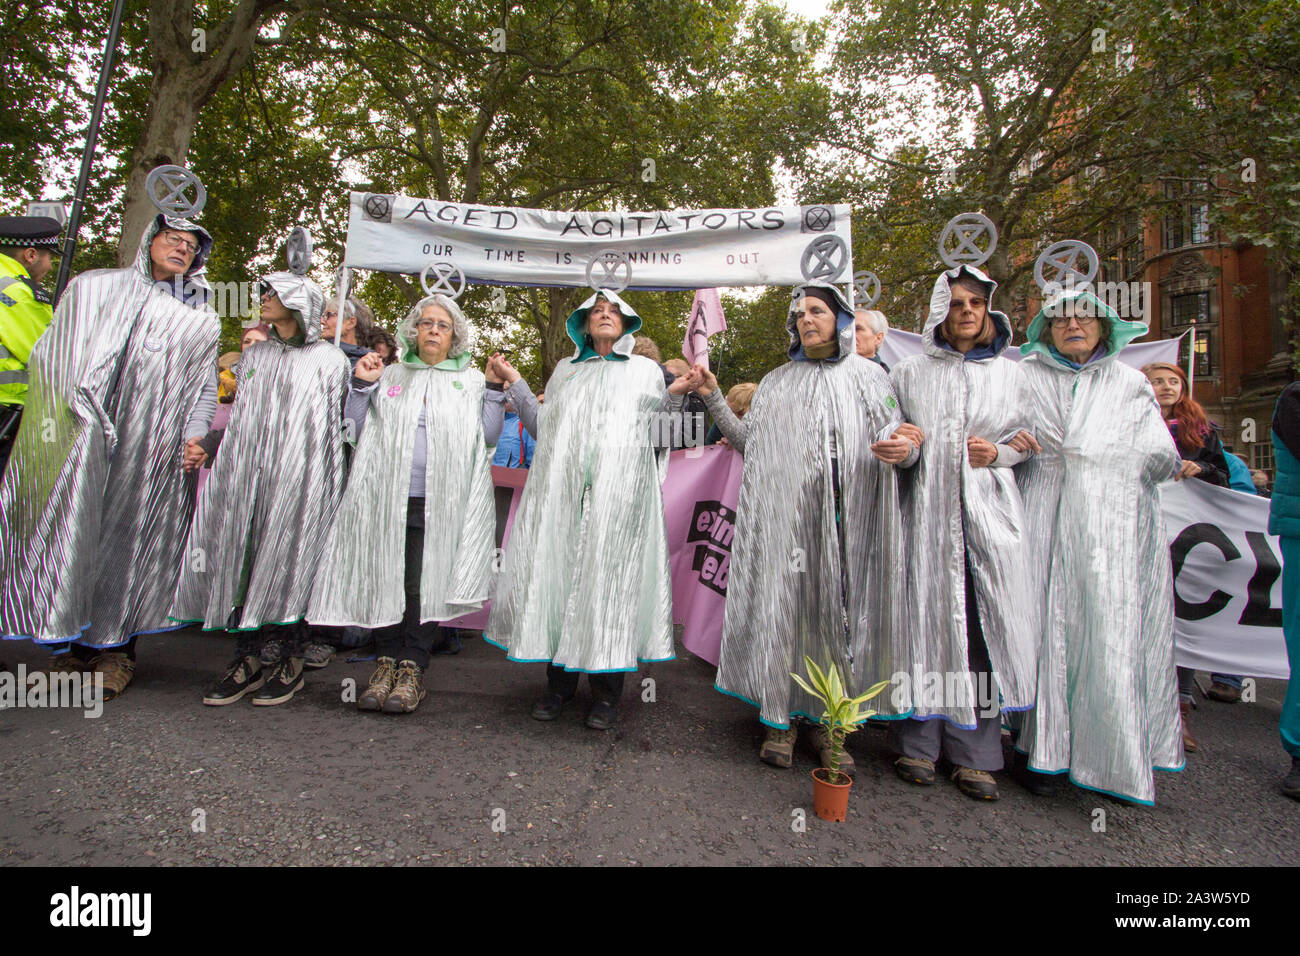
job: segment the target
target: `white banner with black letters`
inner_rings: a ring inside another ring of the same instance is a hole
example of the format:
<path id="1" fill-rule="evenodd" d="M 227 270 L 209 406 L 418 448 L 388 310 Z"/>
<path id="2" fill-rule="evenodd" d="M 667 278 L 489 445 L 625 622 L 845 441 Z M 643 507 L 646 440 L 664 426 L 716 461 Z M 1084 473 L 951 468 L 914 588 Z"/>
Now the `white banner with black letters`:
<path id="1" fill-rule="evenodd" d="M 1270 500 L 1191 479 L 1162 485 L 1162 505 L 1174 570 L 1176 662 L 1205 672 L 1288 679 L 1289 665 L 1282 631 L 1281 576 L 1281 552 L 1277 538 L 1266 534 Z"/>
<path id="2" fill-rule="evenodd" d="M 797 285 L 812 279 L 846 284 L 851 278 L 850 208 L 846 205 L 643 212 L 569 212 L 463 204 L 395 195 L 352 192 L 345 256 L 346 267 L 417 275 L 434 262 L 453 264 L 472 282 L 532 286 L 598 286 L 639 289 L 683 289 L 762 285 Z M 629 277 L 606 275 L 607 261 L 592 263 L 603 253 L 624 254 Z"/>

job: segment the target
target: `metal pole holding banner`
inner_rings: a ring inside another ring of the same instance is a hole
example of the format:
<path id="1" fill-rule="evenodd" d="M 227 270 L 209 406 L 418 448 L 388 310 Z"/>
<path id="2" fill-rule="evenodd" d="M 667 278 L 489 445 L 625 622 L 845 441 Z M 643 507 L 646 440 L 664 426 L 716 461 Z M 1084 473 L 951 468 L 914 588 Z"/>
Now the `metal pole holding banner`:
<path id="1" fill-rule="evenodd" d="M 77 185 L 64 242 L 53 301 L 57 303 L 70 278 L 72 260 L 75 253 L 76 241 L 90 170 L 93 160 L 102 113 L 119 37 L 124 0 L 115 0 L 105 47 L 103 62 L 99 78 Z"/>
<path id="2" fill-rule="evenodd" d="M 1189 397 L 1194 398 L 1193 388 L 1195 379 L 1194 374 L 1194 366 L 1197 341 L 1195 316 L 1193 316 L 1191 322 L 1188 368 L 1189 392 Z"/>
<path id="3" fill-rule="evenodd" d="M 340 344 L 341 334 L 350 282 L 350 269 L 345 265 L 340 268 L 338 288 L 336 328 L 334 339 L 334 343 L 337 348 Z"/>

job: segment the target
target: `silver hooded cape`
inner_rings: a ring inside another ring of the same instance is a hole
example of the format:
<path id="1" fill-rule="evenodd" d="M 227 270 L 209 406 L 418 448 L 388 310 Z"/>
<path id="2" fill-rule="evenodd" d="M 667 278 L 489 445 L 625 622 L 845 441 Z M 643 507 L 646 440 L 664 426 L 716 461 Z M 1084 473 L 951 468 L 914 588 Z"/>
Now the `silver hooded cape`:
<path id="1" fill-rule="evenodd" d="M 376 628 L 401 622 L 405 608 L 404 577 L 407 508 L 416 433 L 421 412 L 425 414 L 426 447 L 424 552 L 421 573 L 420 621 L 444 621 L 480 608 L 490 594 L 495 550 L 495 505 L 490 456 L 481 421 L 485 376 L 470 365 L 468 334 L 463 317 L 456 314 L 453 344 L 459 351 L 437 366 L 426 365 L 417 356 L 415 324 L 422 309 L 418 303 L 397 331 L 402 360 L 384 370 L 371 399 L 341 507 L 329 535 L 306 618 L 314 624 Z"/>
<path id="2" fill-rule="evenodd" d="M 171 629 L 167 614 L 182 559 L 182 546 L 193 511 L 195 476 L 181 470 L 185 425 L 215 367 L 220 326 L 216 315 L 207 305 L 202 270 L 212 237 L 188 220 L 157 217 L 143 235 L 134 268 L 84 272 L 67 287 L 50 326 L 30 354 L 30 383 L 25 412 L 0 492 L 0 629 L 6 637 L 29 637 L 41 642 L 117 646 L 135 634 Z M 183 283 L 191 290 L 190 305 L 154 283 L 149 254 L 150 243 L 163 226 L 197 233 L 201 246 Z"/>
<path id="3" fill-rule="evenodd" d="M 547 385 L 540 413 L 536 449 L 495 591 L 486 640 L 506 649 L 512 661 L 549 661 L 570 671 L 635 671 L 638 662 L 673 658 L 670 580 L 661 484 L 666 472 L 666 453 L 657 450 L 652 439 L 666 394 L 663 372 L 653 360 L 630 353 L 640 317 L 612 291 L 600 292 L 623 311 L 625 333 L 613 347 L 626 361 L 591 357 L 582 360 L 582 325 L 595 294 L 569 317 L 569 335 L 578 347 L 572 357 L 558 363 Z"/>
<path id="4" fill-rule="evenodd" d="M 853 695 L 895 674 L 906 633 L 901 615 L 904 580 L 903 552 L 896 472 L 871 454 L 870 445 L 891 435 L 902 420 L 887 373 L 878 365 L 855 354 L 852 312 L 836 291 L 840 304 L 837 322 L 838 361 L 793 360 L 765 375 L 739 430 L 715 391 L 709 406 L 722 432 L 745 455 L 716 688 L 759 707 L 761 723 L 784 728 L 795 715 L 820 719 L 824 706 L 793 683 L 791 671 L 805 674 L 805 654 L 822 667 L 835 663 Z M 887 689 L 868 704 L 885 716 L 901 716 L 909 710 L 909 701 Z M 831 438 L 837 450 L 842 519 L 837 527 L 832 475 Z M 792 357 L 802 356 L 792 311 L 787 320 Z"/>
<path id="5" fill-rule="evenodd" d="M 185 565 L 171 614 L 180 622 L 202 621 L 206 629 L 224 629 L 235 606 L 244 606 L 237 628 L 249 630 L 268 623 L 292 623 L 304 615 L 324 543 L 344 488 L 343 408 L 351 366 L 344 352 L 319 339 L 325 296 L 311 280 L 289 273 L 274 273 L 265 278 L 299 322 L 306 344 L 291 347 L 276 337 L 249 347 L 236 366 L 237 390 L 230 421 L 199 502 L 187 549 Z"/>
<path id="6" fill-rule="evenodd" d="M 1146 325 L 1125 321 L 1086 292 L 1069 294 L 1090 300 L 1111 330 L 1108 353 L 1075 371 L 1037 342 L 1046 317 L 1041 311 L 1029 328 L 1023 366 L 1040 453 L 1017 469 L 1031 534 L 1029 563 L 1033 588 L 1023 606 L 1041 636 L 1037 706 L 1027 716 L 1017 747 L 1028 754 L 1031 768 L 1052 773 L 1067 772 L 1075 784 L 1148 804 L 1154 801 L 1153 769 L 1181 769 L 1184 762 L 1174 663 L 1171 563 L 1157 485 L 1176 476 L 1181 461 L 1145 375 L 1115 359 L 1124 344 L 1146 331 Z"/>
<path id="7" fill-rule="evenodd" d="M 1012 331 L 1007 315 L 991 310 L 996 284 L 980 271 L 963 266 L 941 273 L 936 279 L 922 336 L 924 352 L 899 361 L 890 374 L 905 419 L 921 428 L 924 437 L 918 462 L 900 480 L 907 543 L 909 624 L 911 630 L 909 674 L 915 718 L 941 717 L 965 728 L 974 728 L 979 701 L 968 667 L 965 567 L 968 561 L 977 597 L 979 618 L 1003 709 L 1013 711 L 1031 708 L 1035 699 L 1037 636 L 1022 607 L 1028 586 L 1026 522 L 1015 474 L 1009 466 L 971 467 L 967 451 L 967 437 L 978 437 L 998 445 L 1024 430 L 1032 432 L 1025 381 L 1019 365 L 996 355 L 972 360 L 936 341 L 935 332 L 948 316 L 952 282 L 964 272 L 984 286 L 1000 352 L 1010 346 Z"/>

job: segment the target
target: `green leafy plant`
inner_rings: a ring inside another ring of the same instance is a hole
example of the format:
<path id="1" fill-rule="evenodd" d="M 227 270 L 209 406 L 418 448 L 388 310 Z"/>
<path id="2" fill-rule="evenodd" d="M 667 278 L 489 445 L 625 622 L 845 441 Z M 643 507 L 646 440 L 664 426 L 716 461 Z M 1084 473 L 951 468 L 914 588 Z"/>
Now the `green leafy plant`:
<path id="1" fill-rule="evenodd" d="M 804 657 L 808 680 L 794 672 L 790 674 L 802 689 L 822 702 L 825 708 L 820 723 L 825 726 L 831 739 L 830 782 L 840 783 L 842 775 L 839 770 L 845 737 L 867 719 L 875 715 L 877 711 L 865 708 L 865 703 L 882 692 L 891 683 L 887 680 L 877 683 L 860 696 L 849 698 L 836 664 L 831 663 L 824 672 L 810 657 Z"/>

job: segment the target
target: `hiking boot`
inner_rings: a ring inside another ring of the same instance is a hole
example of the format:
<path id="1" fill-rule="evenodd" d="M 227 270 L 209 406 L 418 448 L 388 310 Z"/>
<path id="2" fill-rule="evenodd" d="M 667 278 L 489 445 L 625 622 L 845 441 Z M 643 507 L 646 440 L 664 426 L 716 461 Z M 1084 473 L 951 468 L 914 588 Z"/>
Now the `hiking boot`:
<path id="1" fill-rule="evenodd" d="M 1199 745 L 1190 733 L 1189 724 L 1191 705 L 1190 701 L 1180 699 L 1179 709 L 1181 718 L 1182 736 L 1185 752 L 1192 753 L 1199 751 Z"/>
<path id="2" fill-rule="evenodd" d="M 1205 693 L 1206 697 L 1222 703 L 1236 703 L 1242 701 L 1242 693 L 1241 688 L 1218 682 L 1212 682 L 1211 686 Z"/>
<path id="3" fill-rule="evenodd" d="M 383 705 L 383 713 L 413 713 L 427 694 L 423 681 L 423 669 L 412 661 L 404 660 L 398 664 L 393 687 Z"/>
<path id="4" fill-rule="evenodd" d="M 798 737 L 797 727 L 793 724 L 785 729 L 769 727 L 760 750 L 760 760 L 773 766 L 781 768 L 790 768 L 793 761 L 793 749 Z"/>
<path id="5" fill-rule="evenodd" d="M 829 732 L 824 725 L 818 724 L 813 727 L 805 739 L 819 759 L 823 768 L 830 770 L 832 754 L 832 740 Z M 841 746 L 839 772 L 851 778 L 855 777 L 856 773 L 855 762 L 845 747 Z"/>
<path id="6" fill-rule="evenodd" d="M 273 667 L 280 661 L 282 654 L 281 643 L 277 640 L 267 640 L 262 647 L 259 656 L 261 664 L 265 667 Z"/>
<path id="7" fill-rule="evenodd" d="M 589 729 L 604 731 L 610 729 L 614 724 L 616 713 L 616 708 L 614 703 L 608 701 L 596 700 L 593 704 L 585 719 L 585 724 Z"/>
<path id="8" fill-rule="evenodd" d="M 551 721 L 556 719 L 561 713 L 565 704 L 573 698 L 565 697 L 548 689 L 535 703 L 530 714 L 533 718 L 540 721 Z"/>
<path id="9" fill-rule="evenodd" d="M 918 785 L 928 786 L 935 784 L 935 766 L 934 762 L 924 758 L 904 757 L 897 758 L 894 765 L 897 775 L 904 781 Z"/>
<path id="10" fill-rule="evenodd" d="M 990 772 L 965 767 L 956 767 L 950 778 L 955 782 L 962 793 L 975 800 L 994 801 L 999 800 L 1000 796 L 997 784 Z"/>
<path id="11" fill-rule="evenodd" d="M 376 669 L 369 678 L 369 685 L 357 701 L 357 709 L 365 711 L 381 711 L 393 689 L 396 676 L 395 659 L 391 657 L 378 657 Z"/>
<path id="12" fill-rule="evenodd" d="M 251 656 L 239 658 L 232 664 L 224 677 L 210 686 L 204 694 L 203 704 L 213 706 L 220 706 L 235 703 L 249 693 L 257 690 L 263 686 L 265 679 L 262 666 L 258 658 Z"/>
<path id="13" fill-rule="evenodd" d="M 1281 787 L 1281 792 L 1292 799 L 1300 801 L 1300 758 L 1293 757 L 1291 770 L 1287 777 L 1283 780 Z"/>
<path id="14" fill-rule="evenodd" d="M 90 662 L 94 673 L 103 675 L 103 699 L 107 701 L 112 700 L 121 695 L 133 679 L 135 664 L 125 652 L 104 651 Z"/>
<path id="15" fill-rule="evenodd" d="M 254 695 L 252 703 L 256 706 L 272 706 L 288 702 L 305 684 L 302 658 L 283 658 L 266 680 L 261 690 Z"/>
<path id="16" fill-rule="evenodd" d="M 308 668 L 317 669 L 326 667 L 330 662 L 334 653 L 334 648 L 327 644 L 313 642 L 306 645 L 303 651 L 304 666 Z"/>

